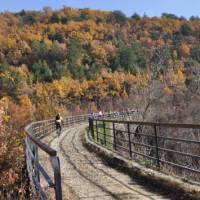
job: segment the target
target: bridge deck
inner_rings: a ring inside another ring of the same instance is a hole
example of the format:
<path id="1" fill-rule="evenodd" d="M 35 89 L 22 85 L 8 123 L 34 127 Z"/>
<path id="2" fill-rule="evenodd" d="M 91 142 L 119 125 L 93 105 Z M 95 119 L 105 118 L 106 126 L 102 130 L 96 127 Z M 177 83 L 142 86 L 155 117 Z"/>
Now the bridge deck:
<path id="1" fill-rule="evenodd" d="M 116 170 L 109 167 L 104 164 L 101 159 L 97 157 L 94 153 L 89 152 L 83 145 L 81 141 L 81 136 L 86 125 L 76 125 L 76 126 L 69 128 L 58 137 L 54 134 L 53 136 L 49 136 L 44 140 L 53 148 L 58 151 L 58 155 L 61 161 L 62 183 L 63 195 L 64 199 L 77 200 L 75 199 L 94 200 L 109 200 L 113 199 L 122 200 L 161 200 L 165 200 L 169 199 L 153 192 L 143 185 L 140 185 L 127 175 L 121 173 Z M 45 162 L 45 159 L 42 161 Z"/>

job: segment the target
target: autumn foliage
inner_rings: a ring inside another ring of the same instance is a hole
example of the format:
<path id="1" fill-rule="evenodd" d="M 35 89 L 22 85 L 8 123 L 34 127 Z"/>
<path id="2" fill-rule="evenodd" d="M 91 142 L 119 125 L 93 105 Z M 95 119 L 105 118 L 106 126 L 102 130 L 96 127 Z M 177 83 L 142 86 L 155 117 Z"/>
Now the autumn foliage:
<path id="1" fill-rule="evenodd" d="M 22 11 L 18 13 L 11 13 L 7 12 L 0 14 L 0 167 L 1 171 L 0 185 L 11 185 L 19 181 L 24 162 L 23 151 L 24 126 L 34 120 L 40 120 L 54 117 L 57 112 L 61 112 L 63 115 L 92 112 L 100 109 L 104 111 L 115 110 L 122 110 L 132 108 L 142 111 L 144 120 L 155 120 L 173 122 L 198 122 L 200 110 L 199 106 L 200 56 L 200 43 L 199 38 L 200 22 L 199 18 L 193 17 L 189 20 L 165 13 L 160 18 L 156 17 L 150 18 L 146 16 L 142 17 L 136 14 L 129 18 L 119 11 L 109 12 L 103 12 L 85 9 L 79 10 L 66 7 L 58 11 L 53 11 L 47 7 L 42 11 L 38 12 L 32 11 Z"/>

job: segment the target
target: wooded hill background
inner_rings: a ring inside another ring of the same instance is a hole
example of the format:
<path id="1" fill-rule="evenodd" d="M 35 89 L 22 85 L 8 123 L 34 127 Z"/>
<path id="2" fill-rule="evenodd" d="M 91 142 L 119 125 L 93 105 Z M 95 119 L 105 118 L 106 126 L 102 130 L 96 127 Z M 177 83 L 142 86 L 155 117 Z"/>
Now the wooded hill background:
<path id="1" fill-rule="evenodd" d="M 126 17 L 121 11 L 105 12 L 85 9 L 79 10 L 66 7 L 58 11 L 52 11 L 49 7 L 40 12 L 32 11 L 22 11 L 18 13 L 5 12 L 0 14 L 0 128 L 0 183 L 5 187 L 14 185 L 19 194 L 24 194 L 24 187 L 20 180 L 23 164 L 23 156 L 22 140 L 24 136 L 23 129 L 26 124 L 33 120 L 40 120 L 55 116 L 56 113 L 69 114 L 94 112 L 100 109 L 104 111 L 115 110 L 138 109 L 142 114 L 143 120 L 153 121 L 199 123 L 200 115 L 199 97 L 200 91 L 200 18 L 193 16 L 188 21 L 183 17 L 178 17 L 172 14 L 165 13 L 160 17 L 139 16 L 136 12 L 132 17 Z M 19 185 L 15 186 L 18 181 Z"/>

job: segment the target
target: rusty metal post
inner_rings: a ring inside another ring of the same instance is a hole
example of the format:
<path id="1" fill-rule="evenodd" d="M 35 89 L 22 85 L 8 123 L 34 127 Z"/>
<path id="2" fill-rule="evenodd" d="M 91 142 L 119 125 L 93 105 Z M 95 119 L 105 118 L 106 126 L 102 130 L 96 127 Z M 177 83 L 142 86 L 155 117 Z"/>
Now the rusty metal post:
<path id="1" fill-rule="evenodd" d="M 130 126 L 129 121 L 127 124 L 128 137 L 129 145 L 129 155 L 132 159 L 132 153 L 131 140 Z"/>
<path id="2" fill-rule="evenodd" d="M 62 192 L 61 179 L 60 164 L 59 158 L 57 156 L 53 156 L 52 158 L 51 156 L 51 161 L 53 168 L 54 172 L 55 188 L 56 200 L 62 200 Z"/>
<path id="3" fill-rule="evenodd" d="M 157 127 L 158 126 L 154 125 L 154 131 L 155 137 L 156 151 L 157 167 L 160 168 L 160 164 L 159 153 L 158 144 L 157 131 Z"/>
<path id="4" fill-rule="evenodd" d="M 40 182 L 40 176 L 38 162 L 39 164 L 38 150 L 38 148 L 35 144 L 34 147 L 34 151 L 35 161 L 34 162 L 35 172 L 38 182 Z"/>
<path id="5" fill-rule="evenodd" d="M 96 119 L 96 130 L 97 142 L 99 142 L 98 127 L 98 124 Z"/>
<path id="6" fill-rule="evenodd" d="M 103 124 L 104 136 L 104 143 L 106 147 L 106 131 L 105 127 L 106 129 L 105 122 L 103 120 Z"/>
<path id="7" fill-rule="evenodd" d="M 89 117 L 89 130 L 93 139 L 94 139 L 94 128 L 93 121 L 92 117 Z"/>
<path id="8" fill-rule="evenodd" d="M 113 121 L 113 145 L 115 151 L 116 149 L 116 138 L 115 127 L 115 123 Z"/>

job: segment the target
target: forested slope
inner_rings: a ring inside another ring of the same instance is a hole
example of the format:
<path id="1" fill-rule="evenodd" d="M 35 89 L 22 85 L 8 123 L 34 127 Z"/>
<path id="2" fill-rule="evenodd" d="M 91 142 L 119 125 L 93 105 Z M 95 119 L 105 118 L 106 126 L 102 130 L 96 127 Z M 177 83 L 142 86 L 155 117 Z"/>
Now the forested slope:
<path id="1" fill-rule="evenodd" d="M 54 116 L 56 112 L 67 113 L 91 112 L 100 109 L 107 111 L 116 109 L 120 110 L 130 108 L 134 108 L 142 112 L 144 120 L 156 121 L 199 123 L 200 113 L 199 101 L 200 61 L 200 21 L 199 17 L 193 17 L 189 20 L 170 14 L 164 14 L 159 18 L 155 17 L 151 18 L 145 16 L 141 17 L 135 13 L 129 19 L 121 11 L 103 12 L 85 9 L 79 10 L 65 7 L 57 12 L 45 7 L 43 11 L 22 11 L 18 13 L 0 13 L 0 93 L 1 119 L 0 164 L 2 169 L 9 163 L 10 172 L 1 176 L 3 180 L 8 180 L 4 177 L 13 177 L 6 184 L 11 184 L 19 179 L 20 166 L 16 169 L 12 166 L 19 162 L 14 155 L 22 155 L 21 140 L 24 136 L 22 132 L 25 125 L 32 120 L 43 119 Z M 16 177 L 8 174 L 16 174 Z M 14 161 L 10 165 L 10 160 Z"/>

